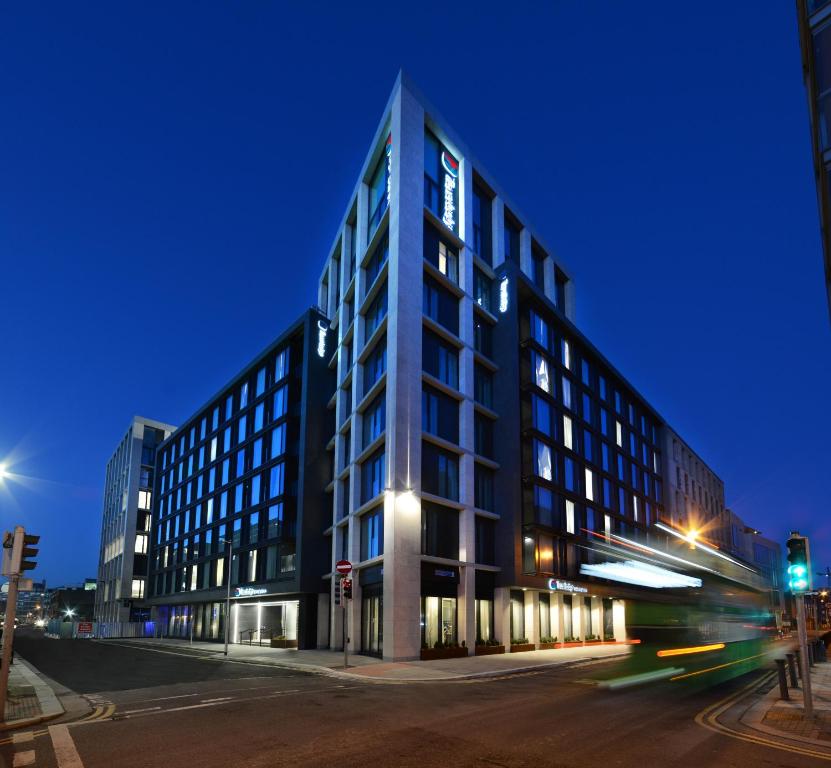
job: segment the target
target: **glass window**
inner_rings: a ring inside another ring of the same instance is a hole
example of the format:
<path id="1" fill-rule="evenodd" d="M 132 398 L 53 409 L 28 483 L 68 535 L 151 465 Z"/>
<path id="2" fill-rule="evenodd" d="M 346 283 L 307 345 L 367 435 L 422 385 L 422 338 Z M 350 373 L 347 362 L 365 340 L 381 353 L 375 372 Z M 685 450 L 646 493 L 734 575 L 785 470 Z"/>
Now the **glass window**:
<path id="1" fill-rule="evenodd" d="M 545 349 L 548 349 L 549 341 L 549 331 L 547 323 L 535 312 L 531 309 L 530 316 L 530 322 L 532 338 Z"/>
<path id="2" fill-rule="evenodd" d="M 273 398 L 273 407 L 272 416 L 273 420 L 276 420 L 287 414 L 288 396 L 288 389 L 287 385 L 284 385 L 275 392 Z"/>
<path id="3" fill-rule="evenodd" d="M 573 426 L 571 418 L 564 414 L 563 417 L 563 443 L 566 448 L 570 450 L 574 450 L 573 430 Z"/>
<path id="4" fill-rule="evenodd" d="M 367 560 L 382 555 L 384 550 L 383 543 L 383 507 L 379 507 L 367 513 L 361 517 L 361 560 Z"/>
<path id="5" fill-rule="evenodd" d="M 248 544 L 256 544 L 259 539 L 259 512 L 252 512 L 249 517 L 248 533 L 249 537 Z"/>
<path id="6" fill-rule="evenodd" d="M 566 489 L 570 491 L 576 491 L 574 469 L 574 463 L 572 459 L 566 456 L 564 459 L 565 485 Z"/>
<path id="7" fill-rule="evenodd" d="M 594 499 L 594 494 L 593 473 L 587 466 L 585 469 L 585 495 L 588 500 L 593 501 Z"/>
<path id="8" fill-rule="evenodd" d="M 570 380 L 563 375 L 562 380 L 562 397 L 563 405 L 567 408 L 571 409 L 572 407 L 571 384 Z"/>
<path id="9" fill-rule="evenodd" d="M 263 427 L 264 409 L 264 405 L 265 404 L 261 403 L 256 406 L 255 412 L 254 427 L 254 431 L 256 432 L 260 431 Z"/>
<path id="10" fill-rule="evenodd" d="M 459 476 L 458 472 L 459 466 L 458 455 L 437 447 L 430 443 L 422 442 L 422 482 L 423 488 L 426 492 L 453 500 L 458 500 L 459 490 L 458 482 Z"/>
<path id="11" fill-rule="evenodd" d="M 545 272 L 544 268 L 545 258 L 545 254 L 536 248 L 532 248 L 532 274 L 531 276 L 535 285 L 543 291 L 545 290 Z"/>
<path id="12" fill-rule="evenodd" d="M 475 521 L 475 562 L 483 564 L 494 564 L 495 560 L 495 521 L 482 517 L 476 516 Z"/>
<path id="13" fill-rule="evenodd" d="M 428 373 L 453 388 L 458 388 L 458 352 L 457 348 L 449 344 L 434 333 L 424 328 L 422 334 L 422 355 L 423 369 Z"/>
<path id="14" fill-rule="evenodd" d="M 593 446 L 592 433 L 584 429 L 583 432 L 583 454 L 587 461 L 593 462 L 594 459 L 593 454 Z"/>
<path id="15" fill-rule="evenodd" d="M 551 437 L 551 409 L 549 403 L 544 399 L 536 395 L 532 395 L 532 423 L 534 428 L 546 435 Z"/>
<path id="16" fill-rule="evenodd" d="M 540 440 L 534 439 L 533 443 L 534 451 L 534 470 L 536 475 L 546 480 L 553 481 L 552 454 L 550 446 Z"/>
<path id="17" fill-rule="evenodd" d="M 474 366 L 474 397 L 476 401 L 488 408 L 493 408 L 493 384 L 491 372 L 477 363 Z"/>
<path id="18" fill-rule="evenodd" d="M 429 131 L 425 130 L 424 139 L 424 205 L 438 217 L 441 217 L 440 206 L 441 193 L 440 180 L 440 160 L 441 150 L 439 142 Z"/>
<path id="19" fill-rule="evenodd" d="M 623 447 L 623 431 L 621 423 L 618 421 L 616 421 L 616 443 L 618 447 Z"/>
<path id="20" fill-rule="evenodd" d="M 252 458 L 252 468 L 256 468 L 260 466 L 262 462 L 262 446 L 263 442 L 261 437 L 255 441 L 253 445 Z"/>
<path id="21" fill-rule="evenodd" d="M 566 517 L 566 529 L 567 533 L 575 534 L 575 503 L 567 499 L 565 503 Z"/>
<path id="22" fill-rule="evenodd" d="M 289 358 L 289 349 L 285 348 L 277 355 L 275 363 L 275 373 L 274 382 L 277 383 L 288 374 Z"/>
<path id="23" fill-rule="evenodd" d="M 423 311 L 425 315 L 444 327 L 454 334 L 458 336 L 459 324 L 458 298 L 432 278 L 425 274 L 423 284 Z"/>
<path id="24" fill-rule="evenodd" d="M 286 424 L 284 423 L 278 426 L 272 431 L 271 446 L 271 451 L 270 458 L 277 458 L 285 453 L 286 439 Z"/>
<path id="25" fill-rule="evenodd" d="M 270 476 L 269 487 L 270 499 L 284 494 L 284 470 L 285 466 L 282 462 L 273 466 L 270 471 Z"/>
<path id="26" fill-rule="evenodd" d="M 387 288 L 385 284 L 367 309 L 365 316 L 365 336 L 368 340 L 381 324 L 387 313 Z"/>
<path id="27" fill-rule="evenodd" d="M 367 447 L 384 432 L 385 428 L 386 400 L 386 391 L 381 391 L 366 408 L 363 414 L 363 449 Z"/>
<path id="28" fill-rule="evenodd" d="M 480 306 L 489 311 L 491 310 L 491 280 L 479 269 L 474 266 L 474 299 Z"/>
<path id="29" fill-rule="evenodd" d="M 367 295 L 388 259 L 389 253 L 389 243 L 388 236 L 385 235 L 374 251 L 366 265 L 365 272 L 366 277 L 364 288 L 364 297 Z"/>
<path id="30" fill-rule="evenodd" d="M 379 380 L 386 370 L 386 338 L 382 338 L 376 345 L 364 363 L 364 389 L 363 394 L 366 395 L 375 383 Z"/>
<path id="31" fill-rule="evenodd" d="M 368 236 L 371 238 L 378 226 L 389 204 L 388 189 L 389 169 L 387 149 L 381 155 L 369 181 L 369 191 L 368 210 L 369 214 L 368 225 Z M 391 136 L 388 136 L 386 146 L 391 148 Z"/>
<path id="32" fill-rule="evenodd" d="M 361 504 L 365 503 L 379 494 L 385 489 L 385 454 L 383 445 L 381 448 L 364 461 L 361 467 L 361 477 L 362 488 Z"/>
<path id="33" fill-rule="evenodd" d="M 450 280 L 454 283 L 458 283 L 458 254 L 455 248 L 448 244 L 434 227 L 425 222 L 423 233 L 424 258 Z"/>
<path id="34" fill-rule="evenodd" d="M 458 443 L 459 437 L 459 405 L 457 400 L 436 389 L 425 384 L 422 391 L 422 430 L 452 442 Z"/>
<path id="35" fill-rule="evenodd" d="M 488 264 L 492 264 L 491 249 L 491 201 L 487 194 L 480 188 L 474 184 L 473 195 L 473 250 L 480 258 Z"/>
<path id="36" fill-rule="evenodd" d="M 474 411 L 474 449 L 475 453 L 492 459 L 494 458 L 494 423 L 490 418 Z"/>
<path id="37" fill-rule="evenodd" d="M 422 514 L 421 539 L 421 550 L 424 555 L 454 559 L 459 559 L 459 511 L 422 500 L 421 506 Z"/>
<path id="38" fill-rule="evenodd" d="M 531 360 L 534 379 L 534 384 L 550 394 L 552 394 L 548 363 L 544 356 L 533 350 L 531 352 Z"/>
<path id="39" fill-rule="evenodd" d="M 494 474 L 492 470 L 478 463 L 474 463 L 474 489 L 475 499 L 474 503 L 477 508 L 489 511 L 494 511 Z"/>
<path id="40" fill-rule="evenodd" d="M 282 535 L 283 517 L 283 503 L 279 503 L 270 506 L 268 510 L 268 522 L 267 537 L 270 539 L 277 538 Z"/>
<path id="41" fill-rule="evenodd" d="M 478 317 L 477 313 L 474 313 L 474 350 L 487 357 L 492 357 L 492 342 L 493 328 L 490 323 Z"/>
<path id="42" fill-rule="evenodd" d="M 504 252 L 505 260 L 519 264 L 520 260 L 520 232 L 518 227 L 506 215 L 504 223 Z"/>

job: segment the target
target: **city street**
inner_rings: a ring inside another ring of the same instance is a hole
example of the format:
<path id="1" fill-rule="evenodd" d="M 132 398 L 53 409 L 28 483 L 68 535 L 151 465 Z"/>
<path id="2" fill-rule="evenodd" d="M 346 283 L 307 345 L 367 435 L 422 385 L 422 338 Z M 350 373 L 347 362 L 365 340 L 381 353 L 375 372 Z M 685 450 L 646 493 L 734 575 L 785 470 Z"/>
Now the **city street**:
<path id="1" fill-rule="evenodd" d="M 805 766 L 825 763 L 799 751 L 791 752 L 711 731 L 696 723 L 696 714 L 756 681 L 760 673 L 702 692 L 659 686 L 609 693 L 594 685 L 591 678 L 601 667 L 597 664 L 465 682 L 392 684 L 356 681 L 244 663 L 228 662 L 203 654 L 90 641 L 51 641 L 33 633 L 20 632 L 16 650 L 43 674 L 81 696 L 64 719 L 32 728 L 21 738 L 35 753 L 35 765 L 63 768 L 137 768 L 141 766 L 280 766 L 284 765 L 481 766 Z M 67 733 L 81 762 L 57 762 L 55 755 Z M 0 748 L 0 765 L 12 767 L 16 746 L 6 735 Z M 71 718 L 86 722 L 50 732 L 47 727 Z"/>

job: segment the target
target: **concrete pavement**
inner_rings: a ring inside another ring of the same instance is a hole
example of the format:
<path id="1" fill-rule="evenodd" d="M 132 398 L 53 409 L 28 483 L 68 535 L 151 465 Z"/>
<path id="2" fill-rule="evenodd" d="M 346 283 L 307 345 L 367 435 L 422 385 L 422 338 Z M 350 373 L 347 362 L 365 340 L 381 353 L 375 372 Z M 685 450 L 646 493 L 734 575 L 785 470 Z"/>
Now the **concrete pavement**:
<path id="1" fill-rule="evenodd" d="M 0 722 L 0 732 L 34 725 L 62 715 L 65 711 L 49 684 L 28 664 L 15 654 L 14 662 L 10 669 L 8 696 L 5 709 L 5 722 Z"/>
<path id="2" fill-rule="evenodd" d="M 335 651 L 279 649 L 254 645 L 237 644 L 229 646 L 228 661 L 270 665 L 365 681 L 399 683 L 404 682 L 433 682 L 490 677 L 600 660 L 619 658 L 629 653 L 629 645 L 591 645 L 569 648 L 424 661 L 389 662 L 373 657 L 349 654 L 349 669 L 343 670 L 343 653 Z M 223 645 L 209 642 L 192 642 L 177 639 L 149 640 L 104 640 L 95 642 L 134 647 L 142 647 L 160 652 L 189 653 L 217 658 L 223 656 Z"/>

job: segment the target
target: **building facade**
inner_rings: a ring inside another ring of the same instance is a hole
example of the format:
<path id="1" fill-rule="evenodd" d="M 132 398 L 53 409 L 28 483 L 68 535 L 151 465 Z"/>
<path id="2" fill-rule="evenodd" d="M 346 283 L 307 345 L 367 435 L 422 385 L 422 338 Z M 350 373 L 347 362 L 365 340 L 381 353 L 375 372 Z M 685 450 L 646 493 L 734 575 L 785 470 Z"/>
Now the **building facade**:
<path id="1" fill-rule="evenodd" d="M 653 523 L 668 520 L 663 490 L 668 427 L 660 416 L 573 324 L 575 295 L 568 269 L 416 88 L 402 75 L 395 86 L 319 282 L 319 305 L 329 318 L 338 343 L 330 364 L 337 372 L 329 530 L 331 549 L 329 647 L 342 647 L 344 612 L 334 603 L 334 563 L 345 558 L 354 565 L 353 598 L 347 605 L 351 650 L 397 659 L 417 658 L 421 650 L 441 645 L 520 642 L 625 637 L 624 599 L 638 589 L 607 578 L 593 543 L 617 537 L 661 538 Z"/>
<path id="2" fill-rule="evenodd" d="M 807 92 L 812 146 L 825 269 L 826 289 L 831 313 L 831 0 L 796 0 L 804 81 Z"/>
<path id="3" fill-rule="evenodd" d="M 107 464 L 105 483 L 98 575 L 98 587 L 95 591 L 95 620 L 102 622 L 121 622 L 146 620 L 150 617 L 146 602 L 147 590 L 147 558 L 152 517 L 152 498 L 157 447 L 175 430 L 173 426 L 136 416 Z"/>
<path id="4" fill-rule="evenodd" d="M 218 640 L 224 638 L 228 595 L 232 605 L 228 628 L 230 642 L 257 642 L 277 639 L 293 647 L 317 647 L 318 610 L 326 614 L 328 607 L 317 599 L 323 590 L 322 574 L 328 569 L 328 553 L 324 548 L 324 490 L 330 469 L 325 448 L 333 428 L 333 412 L 326 408 L 334 390 L 333 376 L 327 365 L 329 323 L 321 313 L 311 309 L 161 444 L 157 450 L 149 588 L 154 618 L 168 635 Z"/>
<path id="5" fill-rule="evenodd" d="M 706 464 L 674 430 L 667 426 L 663 431 L 663 453 L 665 457 L 666 504 L 667 518 L 672 525 L 684 530 L 693 530 L 710 542 L 725 550 L 729 549 L 731 544 L 731 521 L 729 512 L 725 507 L 724 484 L 720 477 Z"/>

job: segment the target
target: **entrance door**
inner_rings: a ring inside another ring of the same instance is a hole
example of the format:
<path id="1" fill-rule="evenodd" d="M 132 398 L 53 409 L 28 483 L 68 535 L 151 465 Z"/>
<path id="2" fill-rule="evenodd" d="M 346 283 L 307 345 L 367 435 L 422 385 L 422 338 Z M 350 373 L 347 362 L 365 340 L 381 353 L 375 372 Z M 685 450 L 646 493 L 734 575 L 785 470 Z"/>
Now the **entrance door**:
<path id="1" fill-rule="evenodd" d="M 383 600 L 381 594 L 368 596 L 364 595 L 362 599 L 362 614 L 361 647 L 363 653 L 371 655 L 381 656 L 383 651 Z"/>

